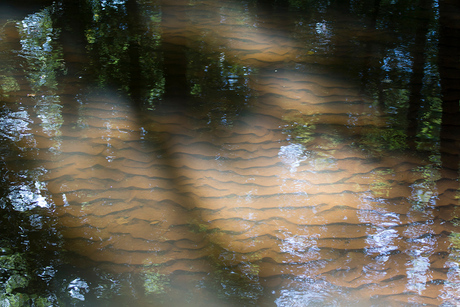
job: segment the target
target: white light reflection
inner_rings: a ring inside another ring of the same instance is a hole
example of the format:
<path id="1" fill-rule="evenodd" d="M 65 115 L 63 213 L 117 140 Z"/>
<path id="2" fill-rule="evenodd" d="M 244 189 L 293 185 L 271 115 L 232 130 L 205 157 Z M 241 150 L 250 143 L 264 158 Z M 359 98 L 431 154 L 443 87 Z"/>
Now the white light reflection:
<path id="1" fill-rule="evenodd" d="M 422 294 L 422 290 L 425 290 L 427 281 L 428 281 L 428 277 L 427 273 L 430 267 L 430 262 L 428 257 L 420 255 L 418 252 L 416 256 L 407 263 L 408 268 L 407 269 L 407 274 L 409 281 L 407 288 L 408 290 L 415 291 L 420 295 Z"/>
<path id="2" fill-rule="evenodd" d="M 284 289 L 280 291 L 280 296 L 275 301 L 276 306 L 281 307 L 294 306 L 298 307 L 305 306 L 342 306 L 344 302 L 340 298 L 337 294 L 341 291 L 324 281 L 317 281 L 305 280 L 300 282 L 302 283 L 301 289 Z"/>
<path id="3" fill-rule="evenodd" d="M 399 236 L 397 230 L 393 229 L 387 229 L 380 226 L 376 231 L 376 233 L 367 237 L 366 242 L 368 246 L 366 249 L 366 253 L 369 255 L 377 256 L 377 262 L 383 262 L 387 261 L 391 252 L 398 250 L 398 246 L 395 244 L 398 240 Z"/>
<path id="4" fill-rule="evenodd" d="M 292 173 L 296 172 L 296 171 L 299 166 L 301 162 L 306 161 L 307 157 L 305 153 L 305 148 L 303 145 L 299 144 L 292 144 L 285 146 L 281 146 L 278 156 L 281 160 L 284 163 L 290 168 L 290 172 Z"/>
<path id="5" fill-rule="evenodd" d="M 104 11 L 106 8 L 119 9 L 119 6 L 124 5 L 126 1 L 122 0 L 101 0 L 100 3 L 101 6 Z"/>
<path id="6" fill-rule="evenodd" d="M 69 285 L 68 288 L 69 293 L 72 298 L 77 299 L 81 301 L 85 301 L 85 294 L 89 292 L 89 287 L 86 281 L 83 280 L 79 278 L 75 278 L 77 279 L 72 280 Z"/>
<path id="7" fill-rule="evenodd" d="M 1 114 L 0 119 L 0 136 L 7 138 L 14 142 L 20 141 L 25 137 L 31 136 L 29 125 L 31 121 L 29 114 L 25 110 L 21 110 L 17 112 L 6 111 L 5 114 Z"/>
<path id="8" fill-rule="evenodd" d="M 16 185 L 10 187 L 10 191 L 7 197 L 10 199 L 12 205 L 15 210 L 20 211 L 25 211 L 30 210 L 37 207 L 48 208 L 51 206 L 46 199 L 41 193 L 41 189 L 43 185 L 41 182 L 36 181 L 33 187 L 24 184 Z"/>
<path id="9" fill-rule="evenodd" d="M 432 223 L 428 222 L 426 223 L 413 223 L 404 231 L 404 235 L 408 237 L 407 242 L 408 240 L 409 245 L 406 253 L 410 256 L 410 260 L 406 263 L 408 280 L 407 287 L 408 290 L 417 292 L 420 295 L 426 289 L 426 285 L 431 276 L 430 261 L 429 257 L 433 254 L 437 246 L 437 242 L 430 225 Z"/>
<path id="10" fill-rule="evenodd" d="M 316 32 L 317 34 L 322 35 L 325 37 L 326 37 L 330 38 L 332 34 L 330 28 L 329 30 L 328 25 L 326 21 L 321 21 L 323 22 L 317 22 L 315 26 Z"/>
<path id="11" fill-rule="evenodd" d="M 411 190 L 411 195 L 410 199 L 413 205 L 413 209 L 418 210 L 425 211 L 429 208 L 433 208 L 436 204 L 436 200 L 438 199 L 438 195 L 435 181 L 424 180 L 423 182 L 415 183 L 410 186 Z"/>
<path id="12" fill-rule="evenodd" d="M 121 284 L 121 280 L 111 277 L 108 273 L 107 275 L 103 275 L 101 276 L 102 282 L 99 283 L 95 288 L 95 294 L 98 299 L 109 299 L 115 296 L 120 295 Z"/>
<path id="13" fill-rule="evenodd" d="M 106 143 L 106 147 L 105 151 L 104 151 L 107 162 L 113 162 L 116 156 L 115 155 L 115 150 L 112 145 L 112 130 L 119 127 L 113 127 L 113 126 L 109 120 L 104 123 L 105 129 L 106 127 L 105 132 L 102 136 L 102 138 Z M 116 116 L 115 111 L 112 115 Z M 122 132 L 118 129 L 117 128 L 118 132 Z"/>
<path id="14" fill-rule="evenodd" d="M 390 71 L 396 68 L 404 72 L 411 72 L 412 68 L 412 63 L 410 53 L 406 50 L 400 47 L 401 48 L 396 48 L 387 50 L 387 55 L 383 59 L 383 64 L 381 68 L 386 71 Z"/>
<path id="15" fill-rule="evenodd" d="M 387 273 L 385 266 L 386 262 L 389 261 L 391 253 L 398 250 L 401 238 L 395 227 L 400 224 L 400 220 L 399 215 L 386 209 L 384 206 L 386 202 L 382 199 L 373 197 L 373 193 L 367 193 L 361 199 L 361 204 L 358 216 L 361 223 L 373 225 L 367 229 L 368 235 L 365 241 L 367 245 L 365 249 L 366 255 L 373 258 L 363 271 L 365 280 L 373 281 L 377 278 L 383 278 Z"/>
<path id="16" fill-rule="evenodd" d="M 448 268 L 447 276 L 447 280 L 443 287 L 442 292 L 440 296 L 446 303 L 450 303 L 451 305 L 446 304 L 446 306 L 459 306 L 460 302 L 460 264 L 459 259 L 460 259 L 459 255 L 452 254 L 450 255 L 451 261 L 446 261 L 445 268 Z"/>
<path id="17" fill-rule="evenodd" d="M 281 231 L 286 238 L 285 238 L 280 246 L 281 251 L 301 258 L 303 262 L 307 262 L 311 260 L 319 257 L 319 252 L 320 250 L 317 245 L 317 238 L 320 234 L 316 234 L 313 236 L 301 235 L 297 235 L 292 233 L 288 231 Z"/>
<path id="18" fill-rule="evenodd" d="M 56 153 L 60 151 L 61 147 L 61 133 L 60 129 L 63 124 L 61 98 L 56 94 L 57 84 L 57 77 L 59 73 L 64 72 L 65 68 L 62 56 L 62 49 L 56 43 L 59 33 L 57 29 L 53 28 L 53 22 L 51 16 L 52 8 L 47 8 L 26 17 L 22 22 L 18 22 L 18 28 L 21 38 L 21 48 L 19 55 L 27 60 L 27 64 L 26 73 L 31 86 L 32 93 L 27 96 L 34 97 L 37 116 L 41 121 L 42 130 L 53 140 L 52 146 L 49 146 L 49 150 Z"/>

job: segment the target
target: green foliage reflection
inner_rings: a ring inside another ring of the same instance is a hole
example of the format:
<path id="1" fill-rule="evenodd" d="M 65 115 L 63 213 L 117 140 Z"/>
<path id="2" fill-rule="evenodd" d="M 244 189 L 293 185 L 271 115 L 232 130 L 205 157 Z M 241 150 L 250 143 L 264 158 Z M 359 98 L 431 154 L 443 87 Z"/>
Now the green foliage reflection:
<path id="1" fill-rule="evenodd" d="M 148 294 L 164 294 L 170 285 L 170 283 L 169 278 L 165 275 L 159 273 L 152 269 L 148 270 L 143 273 L 144 285 L 145 293 Z"/>
<path id="2" fill-rule="evenodd" d="M 19 85 L 15 78 L 11 76 L 1 75 L 0 76 L 0 83 L 3 93 L 7 93 L 17 91 L 21 90 L 20 89 Z"/>
<path id="3" fill-rule="evenodd" d="M 293 118 L 287 117 L 282 120 L 287 123 L 283 126 L 283 131 L 287 136 L 287 140 L 297 144 L 306 145 L 314 140 L 315 136 L 315 132 L 316 126 L 312 124 L 312 120 L 306 119 L 301 117 Z"/>
<path id="4" fill-rule="evenodd" d="M 60 32 L 53 27 L 52 15 L 54 10 L 53 6 L 42 10 L 25 18 L 22 22 L 18 22 L 18 26 L 21 37 L 21 42 L 22 48 L 19 54 L 27 60 L 28 68 L 28 77 L 31 83 L 33 90 L 37 92 L 44 89 L 57 89 L 57 78 L 59 74 L 65 72 L 62 52 L 62 48 L 55 42 Z"/>
<path id="5" fill-rule="evenodd" d="M 389 151 L 400 151 L 408 148 L 407 136 L 403 130 L 395 128 L 384 128 L 374 127 L 369 129 L 360 142 L 359 146 L 364 149 L 368 150 L 371 154 L 376 155 L 381 155 Z"/>
<path id="6" fill-rule="evenodd" d="M 208 115 L 208 124 L 219 126 L 219 125 L 231 127 L 236 116 L 238 116 L 249 104 L 254 95 L 253 91 L 249 87 L 249 75 L 254 73 L 253 68 L 230 62 L 226 60 L 226 56 L 224 52 L 210 56 L 204 49 L 203 52 L 195 52 L 189 51 L 188 56 L 187 79 L 190 84 L 191 94 L 194 99 L 194 107 Z M 197 47 L 199 51 L 203 47 Z"/>
<path id="7" fill-rule="evenodd" d="M 161 15 L 159 9 L 152 4 L 142 2 L 134 6 L 139 12 L 127 7 L 127 2 L 111 1 L 89 0 L 87 9 L 92 17 L 88 22 L 85 31 L 87 46 L 91 61 L 90 65 L 96 77 L 96 82 L 99 87 L 115 86 L 120 91 L 140 98 L 149 105 L 149 109 L 153 108 L 154 101 L 159 100 L 164 92 L 164 79 L 161 67 L 162 56 L 158 49 L 161 41 L 161 33 L 160 29 Z M 139 22 L 139 18 L 147 24 L 147 30 L 144 24 Z M 142 16 L 137 16 L 138 13 Z"/>

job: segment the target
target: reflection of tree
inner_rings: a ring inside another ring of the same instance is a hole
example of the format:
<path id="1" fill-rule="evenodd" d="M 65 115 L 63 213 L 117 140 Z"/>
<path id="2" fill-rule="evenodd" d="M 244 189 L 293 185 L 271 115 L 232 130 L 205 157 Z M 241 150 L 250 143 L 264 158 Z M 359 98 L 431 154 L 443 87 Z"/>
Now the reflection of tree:
<path id="1" fill-rule="evenodd" d="M 368 135 L 364 136 L 363 142 L 376 148 L 405 149 L 417 145 L 419 149 L 435 150 L 430 146 L 437 138 L 439 127 L 439 91 L 436 61 L 436 46 L 438 21 L 429 0 L 402 2 L 378 0 L 374 1 L 337 2 L 318 1 L 316 5 L 322 7 L 321 11 L 329 32 L 333 34 L 329 39 L 336 46 L 325 51 L 328 57 L 321 60 L 327 63 L 329 59 L 342 59 L 340 72 L 361 81 L 364 91 L 374 99 L 374 105 L 382 110 L 386 121 L 386 127 L 368 130 Z M 344 22 L 334 10 L 347 11 L 350 18 L 368 26 L 364 28 L 349 26 L 335 29 L 335 24 L 327 21 L 335 20 L 336 24 Z M 318 21 L 302 19 L 302 23 L 308 34 L 312 32 L 312 23 Z M 350 46 L 354 46 L 356 52 L 351 55 L 348 51 Z M 291 6 L 298 7 L 297 1 L 289 1 Z M 381 44 L 380 36 L 385 36 L 386 44 Z M 415 5 L 416 9 L 412 9 L 410 5 Z M 419 141 L 414 143 L 415 136 Z M 313 56 L 311 60 L 317 60 Z"/>
<path id="2" fill-rule="evenodd" d="M 251 92 L 248 87 L 248 78 L 251 73 L 251 68 L 236 64 L 229 63 L 225 58 L 225 53 L 223 52 L 217 57 L 209 57 L 202 53 L 194 52 L 189 52 L 188 79 L 191 86 L 191 94 L 193 98 L 194 107 L 207 115 L 208 123 L 212 125 L 232 126 L 232 121 L 249 105 L 249 101 L 251 97 Z"/>
<path id="3" fill-rule="evenodd" d="M 0 65 L 0 94 L 4 97 L 20 90 L 20 87 L 15 72 L 13 59 L 7 56 L 9 54 L 8 49 L 9 48 L 14 50 L 18 48 L 11 44 L 0 44 L 0 63 L 3 65 Z M 0 24 L 0 41 L 3 41 L 6 36 L 6 32 L 11 29 L 14 25 L 14 21 L 9 21 L 4 24 Z"/>
<path id="4" fill-rule="evenodd" d="M 177 34 L 182 29 L 186 29 L 187 22 L 184 8 L 188 1 L 182 0 L 174 1 L 162 1 L 162 17 L 161 28 L 164 34 L 162 39 L 163 55 L 163 67 L 165 82 L 165 98 L 172 103 L 184 104 L 187 100 L 189 90 L 186 77 L 187 65 L 187 58 L 186 54 L 187 40 L 184 36 Z"/>
<path id="5" fill-rule="evenodd" d="M 19 54 L 26 59 L 28 78 L 31 84 L 32 94 L 36 102 L 36 111 L 44 132 L 50 137 L 54 139 L 53 145 L 49 150 L 60 150 L 60 145 L 61 127 L 63 122 L 62 115 L 62 107 L 59 95 L 57 95 L 58 85 L 58 76 L 64 71 L 64 65 L 62 57 L 62 49 L 56 42 L 59 31 L 53 27 L 53 23 L 52 16 L 54 7 L 49 7 L 27 17 L 19 24 L 19 30 L 21 37 L 21 50 Z"/>
<path id="6" fill-rule="evenodd" d="M 31 133 L 33 122 L 30 110 L 35 110 L 43 131 L 58 143 L 62 121 L 59 97 L 56 93 L 58 86 L 58 78 L 63 71 L 62 52 L 55 40 L 58 32 L 53 26 L 53 15 L 56 11 L 54 6 L 29 15 L 21 21 L 16 23 L 21 45 L 10 49 L 20 49 L 16 52 L 2 50 L 0 61 L 1 73 L 8 71 L 13 77 L 2 78 L 2 99 L 0 115 L 0 193 L 0 262 L 0 306 L 49 306 L 55 300 L 49 282 L 54 276 L 57 263 L 57 252 L 60 248 L 60 242 L 48 213 L 50 203 L 45 192 L 46 186 L 39 178 L 44 174 L 44 168 L 35 168 L 35 161 L 27 160 L 32 155 L 36 155 L 38 151 L 35 147 L 37 143 L 35 136 Z M 23 99 L 35 103 L 31 108 L 27 103 L 21 104 L 16 95 L 21 90 L 28 91 L 29 97 Z M 22 69 L 18 68 L 18 55 L 23 58 Z M 23 71 L 31 86 L 24 84 Z"/>
<path id="7" fill-rule="evenodd" d="M 409 103 L 408 112 L 408 120 L 409 120 L 407 132 L 409 135 L 414 136 L 417 126 L 418 113 L 422 103 L 422 92 L 425 58 L 425 47 L 427 38 L 428 26 L 428 22 L 418 23 L 416 28 L 414 42 L 412 46 L 412 73 L 410 83 L 410 91 L 408 105 Z M 426 12 L 430 12 L 429 4 L 427 0 L 422 0 L 418 9 L 422 11 L 420 14 L 426 15 Z M 422 18 L 426 20 L 430 18 Z"/>
<path id="8" fill-rule="evenodd" d="M 97 83 L 100 87 L 113 86 L 122 92 L 131 95 L 134 101 L 141 104 L 145 102 L 151 103 L 161 95 L 162 91 L 163 78 L 160 68 L 160 57 L 157 51 L 160 35 L 158 26 L 159 22 L 158 12 L 147 4 L 142 6 L 134 0 L 126 1 L 102 1 L 94 0 L 88 2 L 88 6 L 82 7 L 93 17 L 86 23 L 85 33 L 90 59 L 90 70 L 95 73 Z M 144 24 L 148 25 L 148 29 L 143 29 Z"/>
<path id="9" fill-rule="evenodd" d="M 185 8 L 188 1 L 178 0 L 176 1 L 163 1 L 162 8 L 162 21 L 161 26 L 163 38 L 161 42 L 163 49 L 163 67 L 165 82 L 165 92 L 162 98 L 167 108 L 171 106 L 184 108 L 192 114 L 196 113 L 205 115 L 207 124 L 212 127 L 221 126 L 231 130 L 233 122 L 248 104 L 251 94 L 248 88 L 248 77 L 251 72 L 250 68 L 227 61 L 225 51 L 216 53 L 215 46 L 210 46 L 204 42 L 216 39 L 202 32 L 203 39 L 194 44 L 183 32 L 189 22 L 193 22 L 193 18 L 187 15 Z M 245 302 L 256 302 L 262 292 L 258 277 L 258 266 L 249 259 L 241 260 L 237 265 L 230 265 L 232 259 L 242 257 L 237 253 L 229 251 L 217 244 L 209 244 L 212 255 L 208 260 L 213 265 L 213 288 L 222 299 Z M 156 274 L 148 278 L 148 284 L 153 292 L 163 288 L 164 277 Z M 199 211 L 194 211 L 189 214 L 194 217 L 191 228 L 198 228 L 206 240 L 214 241 L 205 236 L 206 226 L 200 224 Z M 185 194 L 190 192 L 188 187 L 177 182 L 176 186 Z M 180 178 L 181 173 L 175 173 L 176 178 Z M 195 204 L 190 202 L 189 206 L 194 208 Z M 219 17 L 214 15 L 206 18 L 215 18 Z M 171 156 L 166 150 L 166 156 Z M 165 148 L 169 147 L 167 142 Z"/>
<path id="10" fill-rule="evenodd" d="M 459 56 L 460 52 L 460 30 L 457 25 L 458 25 L 457 17 L 460 10 L 460 4 L 455 1 L 441 1 L 439 6 L 440 18 L 439 65 L 440 80 L 442 99 L 442 113 L 441 140 L 442 162 L 444 167 L 457 169 L 459 164 L 458 146 L 460 131 L 459 119 L 460 111 L 459 107 L 460 99 L 460 80 L 459 76 L 460 62 Z"/>
<path id="11" fill-rule="evenodd" d="M 449 204 L 454 205 L 454 210 L 452 218 L 452 223 L 457 229 L 460 225 L 459 221 L 460 219 L 458 201 L 460 188 L 458 183 L 459 179 L 458 169 L 460 161 L 459 150 L 459 143 L 460 127 L 459 123 L 460 107 L 460 80 L 459 76 L 460 64 L 460 30 L 458 27 L 458 15 L 460 12 L 460 4 L 456 1 L 440 1 L 439 8 L 439 13 L 440 27 L 438 53 L 439 55 L 439 72 L 442 100 L 442 117 L 440 133 L 441 161 L 444 173 L 453 170 L 456 176 L 451 179 L 456 189 L 454 193 L 454 199 L 449 199 Z M 451 233 L 449 238 L 451 243 L 448 263 L 446 265 L 449 271 L 447 272 L 448 279 L 444 287 L 443 299 L 458 305 L 460 294 L 460 233 L 458 231 Z"/>
<path id="12" fill-rule="evenodd" d="M 458 303 L 460 296 L 460 233 L 452 233 L 449 237 L 451 244 L 450 248 L 449 259 L 447 263 L 448 271 L 448 280 L 445 284 L 441 296 L 445 301 L 450 302 L 454 305 Z"/>

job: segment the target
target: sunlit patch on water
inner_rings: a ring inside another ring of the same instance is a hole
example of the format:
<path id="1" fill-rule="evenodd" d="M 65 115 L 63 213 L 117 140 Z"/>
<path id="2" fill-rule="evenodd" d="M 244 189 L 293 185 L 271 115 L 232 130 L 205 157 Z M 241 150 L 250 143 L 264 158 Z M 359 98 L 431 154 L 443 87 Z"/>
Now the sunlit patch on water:
<path id="1" fill-rule="evenodd" d="M 16 210 L 21 211 L 25 211 L 30 210 L 36 207 L 46 208 L 50 208 L 50 205 L 48 201 L 42 194 L 43 186 L 42 188 L 40 182 L 36 181 L 33 186 L 31 186 L 24 184 L 11 187 L 11 189 L 7 197 L 8 197 L 12 205 Z"/>
<path id="2" fill-rule="evenodd" d="M 298 167 L 299 167 L 300 163 L 308 159 L 307 155 L 305 152 L 305 148 L 303 145 L 299 144 L 293 144 L 285 146 L 281 146 L 280 150 L 278 154 L 280 158 L 289 168 L 291 173 L 292 173 L 296 172 Z"/>

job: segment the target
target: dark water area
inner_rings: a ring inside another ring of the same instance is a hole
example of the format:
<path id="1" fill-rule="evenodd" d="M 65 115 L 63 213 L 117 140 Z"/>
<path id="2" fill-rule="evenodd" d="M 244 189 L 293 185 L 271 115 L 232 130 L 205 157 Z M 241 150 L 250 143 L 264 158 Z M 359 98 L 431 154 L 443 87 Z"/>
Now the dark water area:
<path id="1" fill-rule="evenodd" d="M 459 205 L 460 101 L 460 5 L 455 1 L 326 1 L 91 0 L 85 1 L 2 1 L 0 8 L 0 271 L 0 306 L 458 306 L 460 302 L 460 209 Z"/>

